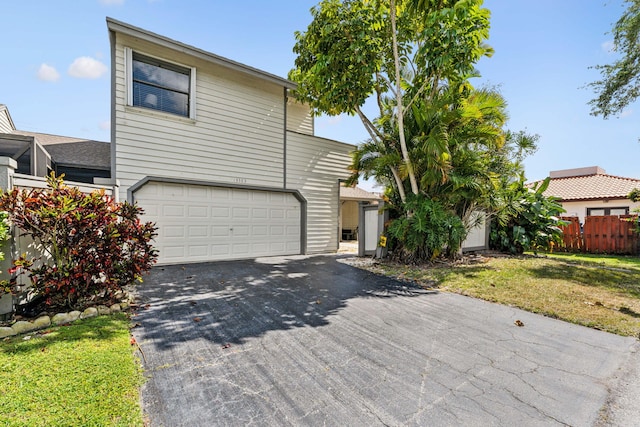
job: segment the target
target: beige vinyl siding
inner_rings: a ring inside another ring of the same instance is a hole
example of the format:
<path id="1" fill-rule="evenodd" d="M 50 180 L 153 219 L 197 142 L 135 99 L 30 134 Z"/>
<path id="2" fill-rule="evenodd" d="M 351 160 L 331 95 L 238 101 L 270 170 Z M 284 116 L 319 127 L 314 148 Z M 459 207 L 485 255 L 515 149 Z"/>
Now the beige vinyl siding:
<path id="1" fill-rule="evenodd" d="M 339 198 L 339 179 L 346 179 L 349 175 L 347 168 L 350 162 L 349 152 L 355 147 L 352 145 L 293 132 L 287 132 L 287 188 L 299 190 L 307 202 L 307 253 L 315 253 L 333 251 L 338 250 Z"/>
<path id="2" fill-rule="evenodd" d="M 314 135 L 314 121 L 308 106 L 299 102 L 292 98 L 289 98 L 287 104 L 287 130 L 290 131 L 301 133 L 309 135 Z"/>
<path id="3" fill-rule="evenodd" d="M 10 133 L 14 130 L 11 125 L 11 123 L 9 119 L 8 114 L 5 108 L 0 108 L 0 133 Z"/>
<path id="4" fill-rule="evenodd" d="M 281 86 L 239 74 L 202 60 L 118 33 L 116 43 L 115 73 L 116 175 L 121 184 L 121 197 L 126 197 L 126 189 L 147 176 L 152 176 L 281 188 L 283 184 L 284 162 L 284 94 Z M 155 111 L 126 105 L 125 46 L 135 51 L 196 69 L 195 120 Z"/>

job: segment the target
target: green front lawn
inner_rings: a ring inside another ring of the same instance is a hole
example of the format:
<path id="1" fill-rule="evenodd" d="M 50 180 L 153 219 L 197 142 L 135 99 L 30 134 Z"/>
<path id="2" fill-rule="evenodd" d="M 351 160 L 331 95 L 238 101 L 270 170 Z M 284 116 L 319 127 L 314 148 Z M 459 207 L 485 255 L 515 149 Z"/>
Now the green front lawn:
<path id="1" fill-rule="evenodd" d="M 515 306 L 525 310 L 625 336 L 640 336 L 640 259 L 636 257 L 554 254 L 550 256 L 486 257 L 477 263 L 455 264 L 442 264 L 427 266 L 408 266 L 385 262 L 379 263 L 366 268 L 377 273 L 418 282 L 424 286 L 462 294 L 506 305 Z"/>
<path id="2" fill-rule="evenodd" d="M 143 426 L 142 415 L 139 403 L 139 387 L 142 381 L 142 375 L 130 344 L 129 321 L 125 315 L 119 314 L 78 321 L 68 326 L 54 327 L 47 330 L 0 340 L 0 426 Z"/>

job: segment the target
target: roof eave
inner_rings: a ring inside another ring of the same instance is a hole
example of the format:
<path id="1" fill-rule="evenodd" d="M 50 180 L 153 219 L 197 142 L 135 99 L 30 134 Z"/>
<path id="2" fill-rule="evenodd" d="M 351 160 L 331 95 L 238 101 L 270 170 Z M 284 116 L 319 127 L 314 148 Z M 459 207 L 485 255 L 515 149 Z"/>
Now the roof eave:
<path id="1" fill-rule="evenodd" d="M 8 119 L 9 123 L 13 130 L 16 130 L 16 128 L 11 116 L 11 115 L 7 106 L 3 104 L 0 104 L 0 111 L 5 111 Z"/>
<path id="2" fill-rule="evenodd" d="M 577 202 L 591 201 L 606 200 L 610 201 L 613 200 L 627 200 L 629 199 L 625 196 L 601 196 L 597 197 L 581 198 L 563 199 L 559 199 L 560 203 Z"/>
<path id="3" fill-rule="evenodd" d="M 173 40 L 169 38 L 108 17 L 106 18 L 108 29 L 111 31 L 131 36 L 180 52 L 202 59 L 209 62 L 229 69 L 238 72 L 291 89 L 296 89 L 296 84 L 289 80 L 217 55 L 189 45 Z"/>

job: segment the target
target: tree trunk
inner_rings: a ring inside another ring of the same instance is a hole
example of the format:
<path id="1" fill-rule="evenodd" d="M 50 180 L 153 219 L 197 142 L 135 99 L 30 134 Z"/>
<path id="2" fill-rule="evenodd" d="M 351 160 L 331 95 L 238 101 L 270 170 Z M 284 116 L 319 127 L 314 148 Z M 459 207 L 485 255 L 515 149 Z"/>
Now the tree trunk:
<path id="1" fill-rule="evenodd" d="M 419 189 L 407 148 L 404 131 L 403 114 L 404 116 L 402 98 L 400 65 L 397 42 L 396 25 L 396 11 L 395 0 L 390 0 L 390 14 L 392 30 L 392 43 L 395 68 L 395 76 L 397 108 L 396 112 L 399 131 L 400 142 L 403 159 L 406 165 L 408 174 L 410 180 L 412 193 L 416 195 L 419 193 Z"/>

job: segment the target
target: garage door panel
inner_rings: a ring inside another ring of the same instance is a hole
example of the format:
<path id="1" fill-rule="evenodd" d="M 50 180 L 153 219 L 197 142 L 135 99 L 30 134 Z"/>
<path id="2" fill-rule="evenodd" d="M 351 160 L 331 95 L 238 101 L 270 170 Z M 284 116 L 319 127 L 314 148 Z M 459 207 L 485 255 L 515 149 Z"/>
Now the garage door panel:
<path id="1" fill-rule="evenodd" d="M 234 207 L 232 210 L 232 217 L 235 219 L 250 218 L 250 209 L 245 207 Z"/>
<path id="2" fill-rule="evenodd" d="M 258 226 L 252 226 L 251 231 L 251 235 L 256 236 L 267 236 L 268 234 L 268 226 L 264 225 L 260 225 Z"/>
<path id="3" fill-rule="evenodd" d="M 230 189 L 224 188 L 215 187 L 210 189 L 210 196 L 212 200 L 229 200 L 230 198 Z"/>
<path id="4" fill-rule="evenodd" d="M 145 210 L 145 219 L 156 222 L 159 231 L 155 246 L 159 249 L 159 264 L 239 258 L 249 258 L 258 256 L 299 254 L 301 250 L 300 239 L 301 210 L 299 201 L 290 193 L 202 186 L 196 185 L 149 182 L 135 192 L 134 199 Z"/>
<path id="5" fill-rule="evenodd" d="M 164 184 L 159 186 L 160 190 L 161 188 L 160 194 L 166 197 L 183 198 L 185 191 L 184 185 L 176 184 Z"/>
<path id="6" fill-rule="evenodd" d="M 224 225 L 226 226 L 212 226 L 212 237 L 226 237 L 230 236 L 231 232 L 228 226 Z"/>
<path id="7" fill-rule="evenodd" d="M 183 218 L 185 215 L 185 211 L 184 206 L 176 205 L 164 205 L 162 210 L 163 216 L 168 217 L 178 217 Z"/>
<path id="8" fill-rule="evenodd" d="M 300 233 L 301 231 L 299 226 L 287 226 L 286 229 L 286 235 L 290 237 L 293 236 L 300 236 Z"/>
<path id="9" fill-rule="evenodd" d="M 170 259 L 180 259 L 184 258 L 185 254 L 185 248 L 182 246 L 176 246 L 164 245 L 163 250 L 165 258 Z"/>
<path id="10" fill-rule="evenodd" d="M 172 226 L 167 226 L 163 227 L 162 232 L 163 230 L 163 237 L 168 238 L 178 238 L 183 239 L 185 236 L 185 226 L 179 225 L 180 226 L 176 226 L 170 225 Z"/>
<path id="11" fill-rule="evenodd" d="M 268 209 L 264 208 L 253 208 L 251 212 L 251 217 L 255 219 L 264 219 L 268 218 Z"/>
<path id="12" fill-rule="evenodd" d="M 207 187 L 199 186 L 185 186 L 187 190 L 186 193 L 189 199 L 192 200 L 197 199 L 195 200 L 200 199 L 204 200 L 208 198 L 209 194 L 208 188 Z"/>
<path id="13" fill-rule="evenodd" d="M 231 199 L 234 201 L 246 201 L 250 199 L 249 191 L 247 190 L 240 190 L 234 189 L 232 190 L 231 191 Z"/>
<path id="14" fill-rule="evenodd" d="M 188 210 L 188 214 L 189 218 L 207 218 L 208 214 L 208 207 L 206 206 L 189 206 Z"/>
<path id="15" fill-rule="evenodd" d="M 299 242 L 297 243 L 289 241 L 288 240 L 285 244 L 285 251 L 291 253 L 300 253 L 300 244 Z"/>
<path id="16" fill-rule="evenodd" d="M 230 246 L 226 244 L 217 244 L 215 245 L 210 245 L 211 251 L 211 255 L 214 259 L 218 258 L 219 259 L 223 259 L 230 256 Z"/>
<path id="17" fill-rule="evenodd" d="M 250 236 L 250 227 L 248 226 L 244 226 L 236 225 L 231 231 L 232 236 L 235 237 L 245 237 Z"/>
<path id="18" fill-rule="evenodd" d="M 189 256 L 192 257 L 207 257 L 209 254 L 208 245 L 190 245 L 188 249 Z"/>
<path id="19" fill-rule="evenodd" d="M 230 212 L 230 208 L 226 207 L 217 207 L 213 206 L 211 214 L 213 218 L 218 218 L 222 219 L 231 217 Z"/>
<path id="20" fill-rule="evenodd" d="M 265 203 L 268 201 L 268 193 L 264 192 L 252 192 L 251 194 L 251 198 L 254 202 Z"/>
<path id="21" fill-rule="evenodd" d="M 188 226 L 188 236 L 192 238 L 199 237 L 209 237 L 209 227 L 206 225 L 192 225 Z"/>

